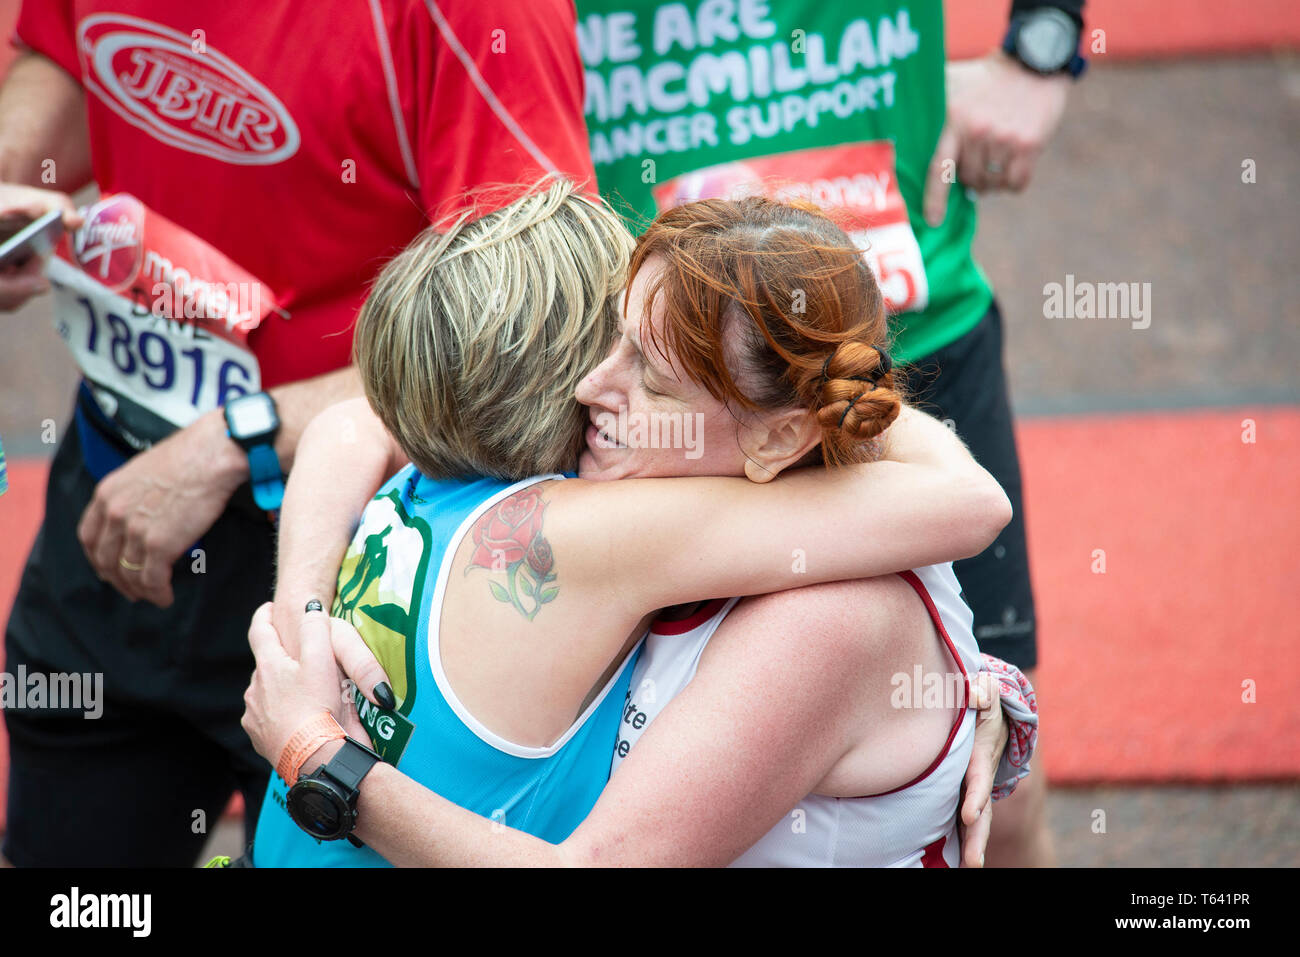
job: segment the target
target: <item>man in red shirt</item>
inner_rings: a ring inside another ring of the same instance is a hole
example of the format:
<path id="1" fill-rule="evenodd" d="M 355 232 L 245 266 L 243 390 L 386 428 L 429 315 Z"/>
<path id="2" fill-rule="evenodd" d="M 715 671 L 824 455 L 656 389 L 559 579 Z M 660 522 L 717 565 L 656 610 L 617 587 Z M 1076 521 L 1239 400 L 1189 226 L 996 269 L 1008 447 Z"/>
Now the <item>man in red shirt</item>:
<path id="1" fill-rule="evenodd" d="M 6 632 L 6 671 L 78 676 L 87 690 L 103 681 L 95 716 L 84 702 L 5 711 L 11 754 L 5 856 L 16 865 L 190 865 L 204 842 L 204 824 L 222 809 L 232 790 L 240 786 L 251 810 L 259 806 L 268 770 L 238 725 L 252 660 L 245 634 L 252 611 L 272 594 L 273 528 L 265 515 L 303 427 L 320 408 L 361 390 L 348 366 L 353 320 L 368 285 L 385 261 L 469 189 L 488 184 L 529 184 L 549 172 L 593 184 L 582 107 L 582 76 L 569 0 L 330 0 L 308 5 L 282 0 L 258 4 L 255 14 L 209 0 L 177 5 L 168 0 L 47 0 L 23 5 L 15 42 L 23 51 L 0 89 L 0 217 L 62 209 L 68 228 L 84 224 L 67 195 L 94 179 L 107 199 L 85 213 L 84 227 L 46 280 L 39 261 L 0 270 L 0 308 L 12 309 L 53 282 L 57 326 L 84 372 L 73 418 L 52 464 L 44 524 L 26 567 Z M 253 291 L 251 313 L 221 297 L 219 310 L 180 320 L 180 300 L 216 302 L 211 290 Z M 159 311 L 159 293 L 176 296 L 176 308 Z"/>

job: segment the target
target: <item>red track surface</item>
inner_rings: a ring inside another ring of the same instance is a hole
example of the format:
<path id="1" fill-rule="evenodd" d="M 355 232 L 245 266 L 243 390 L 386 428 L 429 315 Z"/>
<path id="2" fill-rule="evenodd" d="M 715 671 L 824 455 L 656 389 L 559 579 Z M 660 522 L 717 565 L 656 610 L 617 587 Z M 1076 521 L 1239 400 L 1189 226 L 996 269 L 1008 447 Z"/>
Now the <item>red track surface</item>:
<path id="1" fill-rule="evenodd" d="M 1250 0 L 1244 3 L 1226 4 L 1220 0 L 1087 0 L 1085 8 L 1085 55 L 1100 59 L 1154 58 L 1192 54 L 1228 54 L 1294 48 L 1300 45 L 1300 5 L 1293 0 Z M 945 15 L 948 56 L 953 59 L 976 57 L 995 47 L 1004 35 L 1010 0 L 996 3 L 946 0 Z M 1105 54 L 1091 54 L 1092 30 L 1104 30 Z"/>
<path id="2" fill-rule="evenodd" d="M 1025 474 L 1026 511 L 1043 649 L 1038 681 L 1044 713 L 1042 764 L 1054 783 L 1212 781 L 1300 777 L 1300 674 L 1295 651 L 1300 631 L 1300 556 L 1300 411 L 1292 407 L 1031 420 L 1018 428 Z M 45 465 L 11 461 L 10 490 L 0 501 L 0 620 L 4 620 L 42 510 Z M 1243 419 L 1255 420 L 1255 443 L 1242 443 Z M 1254 681 L 1256 703 L 1243 703 L 1243 680 Z M 1097 549 L 1105 552 L 1105 574 L 1093 572 Z"/>
<path id="3" fill-rule="evenodd" d="M 1054 782 L 1210 781 L 1296 777 L 1300 772 L 1300 670 L 1295 649 L 1300 632 L 1300 409 L 1264 408 L 1029 421 L 1020 426 L 1030 550 L 1039 614 L 1046 770 Z M 1255 420 L 1255 444 L 1242 443 L 1243 419 Z M 1105 574 L 1092 573 L 1095 549 L 1105 551 Z M 1254 681 L 1256 704 L 1243 703 L 1243 681 Z"/>

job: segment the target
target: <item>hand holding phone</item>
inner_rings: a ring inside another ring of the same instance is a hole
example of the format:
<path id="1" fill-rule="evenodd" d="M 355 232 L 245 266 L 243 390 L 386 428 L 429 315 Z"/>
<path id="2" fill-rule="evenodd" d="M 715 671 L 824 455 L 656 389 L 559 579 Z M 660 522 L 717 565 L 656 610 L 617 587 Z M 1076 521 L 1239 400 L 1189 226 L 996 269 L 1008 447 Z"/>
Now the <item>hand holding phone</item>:
<path id="1" fill-rule="evenodd" d="M 43 274 L 43 257 L 52 251 L 64 229 L 74 229 L 82 223 L 82 217 L 67 195 L 54 191 L 0 182 L 0 311 L 10 311 L 16 309 L 32 296 L 47 290 L 49 285 Z"/>
<path id="2" fill-rule="evenodd" d="M 21 267 L 34 257 L 43 257 L 51 252 L 63 232 L 63 212 L 56 208 L 35 219 L 25 219 L 18 217 L 0 217 L 0 267 Z"/>

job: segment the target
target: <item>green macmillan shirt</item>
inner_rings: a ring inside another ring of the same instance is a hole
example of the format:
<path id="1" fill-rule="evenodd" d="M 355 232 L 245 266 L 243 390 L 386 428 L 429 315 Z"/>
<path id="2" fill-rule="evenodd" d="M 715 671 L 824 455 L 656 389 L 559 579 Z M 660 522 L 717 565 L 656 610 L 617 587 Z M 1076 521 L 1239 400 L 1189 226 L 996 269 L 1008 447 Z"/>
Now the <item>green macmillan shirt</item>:
<path id="1" fill-rule="evenodd" d="M 909 362 L 942 348 L 973 328 L 988 309 L 993 293 L 970 251 L 977 220 L 974 203 L 960 186 L 951 190 L 944 224 L 930 229 L 921 215 L 925 177 L 946 113 L 942 0 L 769 0 L 688 0 L 578 0 L 580 49 L 586 72 L 586 115 L 600 191 L 639 233 L 660 209 L 688 201 L 760 189 L 779 198 L 803 197 L 828 210 L 866 252 L 891 309 L 895 359 Z"/>

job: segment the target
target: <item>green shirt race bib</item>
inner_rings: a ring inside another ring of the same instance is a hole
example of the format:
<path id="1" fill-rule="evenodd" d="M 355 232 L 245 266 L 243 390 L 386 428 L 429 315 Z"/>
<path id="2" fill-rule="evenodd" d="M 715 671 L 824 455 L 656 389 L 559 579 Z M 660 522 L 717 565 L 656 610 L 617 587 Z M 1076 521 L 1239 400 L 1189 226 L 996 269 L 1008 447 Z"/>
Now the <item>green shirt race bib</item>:
<path id="1" fill-rule="evenodd" d="M 921 217 L 925 177 L 945 116 L 942 0 L 866 0 L 852 4 L 804 0 L 695 0 L 667 3 L 654 0 L 579 0 L 579 45 L 586 73 L 586 118 L 600 191 L 639 233 L 662 208 L 697 199 L 761 191 L 779 198 L 807 197 L 832 214 L 862 249 L 879 279 L 891 314 L 895 359 L 912 361 L 947 345 L 971 329 L 989 308 L 992 290 L 970 254 L 976 222 L 974 203 L 958 185 L 951 190 L 944 224 L 932 230 Z"/>

